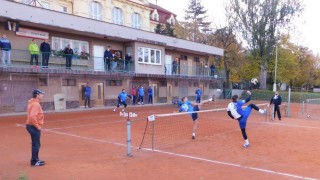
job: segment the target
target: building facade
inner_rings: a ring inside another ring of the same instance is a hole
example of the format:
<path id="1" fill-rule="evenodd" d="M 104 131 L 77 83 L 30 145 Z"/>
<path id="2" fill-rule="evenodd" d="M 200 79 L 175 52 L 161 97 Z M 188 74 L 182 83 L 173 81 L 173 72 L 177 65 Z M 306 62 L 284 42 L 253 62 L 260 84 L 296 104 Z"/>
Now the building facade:
<path id="1" fill-rule="evenodd" d="M 0 8 L 0 35 L 6 34 L 12 45 L 11 56 L 11 66 L 0 65 L 0 112 L 13 112 L 26 111 L 26 100 L 30 98 L 32 90 L 38 88 L 47 92 L 43 104 L 45 110 L 55 110 L 55 95 L 62 95 L 66 102 L 66 108 L 74 108 L 83 106 L 83 85 L 88 82 L 94 91 L 91 98 L 93 106 L 115 106 L 118 94 L 124 87 L 129 93 L 132 86 L 144 86 L 145 90 L 150 86 L 154 89 L 154 103 L 167 103 L 184 96 L 195 97 L 194 91 L 197 87 L 201 87 L 206 97 L 215 92 L 211 84 L 219 85 L 224 80 L 223 73 L 216 72 L 214 77 L 207 67 L 208 57 L 223 56 L 223 50 L 218 48 L 153 33 L 151 29 L 150 15 L 152 11 L 147 1 L 134 0 L 109 0 L 105 1 L 67 0 L 45 0 L 41 2 L 41 7 L 26 3 L 31 1 L 2 1 Z M 49 68 L 30 69 L 30 54 L 28 50 L 28 45 L 33 38 L 38 46 L 47 38 L 52 48 L 49 63 Z M 72 69 L 65 69 L 65 58 L 61 51 L 69 44 L 74 52 L 72 63 Z M 109 47 L 114 55 L 118 54 L 119 60 L 113 59 L 112 64 L 113 69 L 106 70 L 106 63 L 103 52 Z M 132 25 L 135 20 L 135 13 L 140 14 L 140 28 Z M 172 61 L 178 56 L 176 73 L 172 73 Z M 95 3 L 99 3 L 101 7 L 101 13 L 95 9 Z M 120 24 L 113 15 L 122 16 Z M 132 57 L 129 61 L 125 61 L 125 54 Z M 118 8 L 124 13 L 119 15 Z M 101 15 L 98 19 L 94 15 Z"/>

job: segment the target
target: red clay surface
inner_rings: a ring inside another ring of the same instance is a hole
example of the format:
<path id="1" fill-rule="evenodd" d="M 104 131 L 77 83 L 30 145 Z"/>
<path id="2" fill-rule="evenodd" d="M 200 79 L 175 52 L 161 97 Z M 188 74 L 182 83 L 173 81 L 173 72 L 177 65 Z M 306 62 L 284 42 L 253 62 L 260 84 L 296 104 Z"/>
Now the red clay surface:
<path id="1" fill-rule="evenodd" d="M 41 140 L 40 158 L 46 161 L 47 165 L 40 167 L 31 167 L 29 163 L 31 152 L 31 139 L 24 126 L 25 116 L 12 116 L 0 117 L 0 128 L 1 132 L 0 151 L 1 156 L 0 167 L 0 179 L 17 179 L 20 174 L 26 174 L 30 180 L 44 179 L 48 180 L 65 179 L 156 179 L 197 179 L 201 180 L 226 179 L 320 179 L 320 160 L 319 156 L 320 142 L 320 121 L 314 119 L 298 118 L 299 104 L 291 105 L 292 118 L 283 117 L 282 121 L 276 120 L 272 121 L 264 116 L 253 113 L 247 124 L 247 133 L 252 146 L 246 149 L 242 148 L 243 141 L 237 121 L 231 120 L 225 112 L 210 114 L 200 114 L 198 132 L 196 140 L 191 140 L 191 130 L 192 122 L 188 116 L 182 117 L 185 121 L 180 124 L 172 123 L 181 118 L 167 118 L 161 122 L 166 122 L 165 130 L 158 130 L 155 139 L 155 150 L 145 149 L 138 150 L 146 124 L 146 116 L 153 114 L 170 113 L 178 110 L 174 105 L 162 106 L 145 106 L 131 107 L 126 110 L 139 114 L 137 118 L 133 119 L 132 126 L 132 157 L 127 157 L 126 136 L 126 123 L 125 118 L 119 116 L 119 110 L 115 114 L 112 109 L 96 110 L 86 110 L 75 112 L 45 113 L 45 124 L 43 128 Z M 222 108 L 226 107 L 227 102 L 217 102 L 203 108 Z M 143 147 L 151 148 L 150 133 L 147 134 Z M 157 119 L 155 127 L 159 128 L 161 120 Z"/>

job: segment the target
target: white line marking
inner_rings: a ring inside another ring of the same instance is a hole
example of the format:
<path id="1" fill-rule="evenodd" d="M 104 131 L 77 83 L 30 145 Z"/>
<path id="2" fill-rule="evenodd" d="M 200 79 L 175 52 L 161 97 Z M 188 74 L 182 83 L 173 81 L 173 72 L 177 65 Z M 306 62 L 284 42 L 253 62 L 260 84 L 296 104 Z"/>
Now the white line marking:
<path id="1" fill-rule="evenodd" d="M 143 148 L 142 150 L 144 150 L 161 153 L 164 154 L 186 158 L 195 160 L 199 160 L 202 161 L 216 164 L 220 164 L 230 166 L 246 169 L 252 170 L 273 174 L 290 177 L 293 178 L 311 180 L 318 180 L 318 179 L 301 176 L 287 173 L 278 172 L 276 171 L 259 168 L 252 167 L 248 166 L 244 166 L 239 164 L 236 164 L 225 162 L 213 160 L 197 157 L 181 154 L 164 151 L 158 150 L 147 149 Z"/>
<path id="2" fill-rule="evenodd" d="M 271 170 L 246 166 L 240 165 L 242 164 L 237 164 L 219 161 L 202 158 L 198 157 L 181 154 L 170 152 L 158 150 L 154 150 L 146 148 L 145 148 L 139 150 L 143 150 L 150 151 L 159 153 L 166 154 L 174 156 L 186 158 L 196 160 L 198 160 L 210 163 L 219 164 L 229 166 L 237 167 L 239 168 L 253 170 L 262 172 L 272 174 L 290 177 L 291 178 L 301 179 L 310 180 L 317 180 L 319 179 L 301 176 L 292 174 L 279 172 Z M 105 141 L 107 140 L 98 139 L 82 136 L 77 135 L 69 133 L 58 132 L 58 131 L 44 129 L 44 131 L 52 132 L 53 133 L 68 136 L 86 140 L 93 141 L 101 143 L 105 143 L 123 147 L 124 147 L 128 146 L 125 144 L 113 142 Z M 21 124 L 16 124 L 16 126 L 22 127 L 26 126 Z M 132 148 L 138 149 L 138 147 L 136 147 L 132 146 Z"/>

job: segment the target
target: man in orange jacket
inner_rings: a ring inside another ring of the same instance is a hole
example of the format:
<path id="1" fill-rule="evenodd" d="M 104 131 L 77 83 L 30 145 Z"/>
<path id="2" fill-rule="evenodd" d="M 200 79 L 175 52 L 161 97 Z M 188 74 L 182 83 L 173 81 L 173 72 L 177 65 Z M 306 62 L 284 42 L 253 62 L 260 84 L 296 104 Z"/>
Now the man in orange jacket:
<path id="1" fill-rule="evenodd" d="M 44 122 L 44 118 L 43 111 L 41 107 L 40 102 L 43 98 L 43 96 L 44 92 L 38 89 L 37 89 L 33 91 L 33 98 L 32 98 L 28 101 L 27 112 L 26 128 L 29 133 L 31 137 L 32 143 L 32 151 L 31 166 L 41 166 L 45 165 L 45 162 L 40 160 L 38 156 L 40 147 L 41 146 L 40 142 L 41 130 L 41 126 Z"/>

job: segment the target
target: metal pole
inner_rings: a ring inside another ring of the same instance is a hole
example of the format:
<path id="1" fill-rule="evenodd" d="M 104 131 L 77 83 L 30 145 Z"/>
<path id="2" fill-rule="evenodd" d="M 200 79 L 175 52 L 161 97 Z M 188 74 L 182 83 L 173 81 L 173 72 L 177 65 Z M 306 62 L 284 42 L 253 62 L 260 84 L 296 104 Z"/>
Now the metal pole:
<path id="1" fill-rule="evenodd" d="M 302 101 L 302 114 L 306 113 L 305 112 L 305 109 L 304 111 L 305 107 L 305 101 Z"/>
<path id="2" fill-rule="evenodd" d="M 276 44 L 276 52 L 275 67 L 275 76 L 274 80 L 273 89 L 274 92 L 277 91 L 276 81 L 277 69 L 278 55 L 278 48 Z"/>
<path id="3" fill-rule="evenodd" d="M 127 126 L 127 155 L 128 157 L 132 157 L 131 150 L 131 122 L 129 116 L 130 113 L 128 113 Z"/>
<path id="4" fill-rule="evenodd" d="M 290 117 L 291 115 L 290 109 L 290 105 L 291 91 L 291 87 L 289 88 L 288 97 L 288 105 L 287 109 L 288 107 L 287 112 L 287 117 Z"/>

